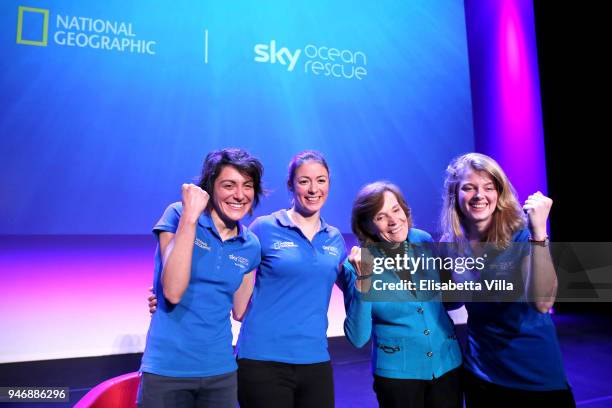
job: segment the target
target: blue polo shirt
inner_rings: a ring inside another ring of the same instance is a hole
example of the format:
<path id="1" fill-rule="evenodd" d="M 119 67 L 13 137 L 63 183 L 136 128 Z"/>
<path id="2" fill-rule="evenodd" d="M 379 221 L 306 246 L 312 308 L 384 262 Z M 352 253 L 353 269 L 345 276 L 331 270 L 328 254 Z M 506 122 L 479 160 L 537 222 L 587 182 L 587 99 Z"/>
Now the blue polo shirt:
<path id="1" fill-rule="evenodd" d="M 161 281 L 162 259 L 158 244 L 155 257 L 154 291 L 158 298 L 157 312 L 153 314 L 140 370 L 144 372 L 173 377 L 202 377 L 222 374 L 235 371 L 237 367 L 233 353 L 230 314 L 233 302 L 233 294 L 239 287 L 245 274 L 256 268 L 260 261 L 260 246 L 257 237 L 245 227 L 239 224 L 239 234 L 223 242 L 209 214 L 203 212 L 198 221 L 194 246 L 190 282 L 180 302 L 176 306 L 164 300 Z M 164 231 L 176 233 L 183 205 L 177 202 L 170 205 L 153 229 L 156 235 Z"/>
<path id="2" fill-rule="evenodd" d="M 454 329 L 454 325 L 441 302 L 436 300 L 420 301 L 421 296 L 416 297 L 411 292 L 401 292 L 394 301 L 380 301 L 372 302 L 365 300 L 355 287 L 356 273 L 348 258 L 343 265 L 351 281 L 347 289 L 349 296 L 345 296 L 347 311 L 344 328 L 348 340 L 356 347 L 363 347 L 372 336 L 372 370 L 376 375 L 388 378 L 429 380 L 440 377 L 449 371 L 461 365 L 461 352 Z M 424 231 L 411 228 L 407 238 L 409 243 L 433 242 L 431 236 Z M 415 277 L 420 275 L 423 271 L 417 271 Z"/>
<path id="3" fill-rule="evenodd" d="M 310 242 L 290 219 L 284 209 L 269 215 L 257 218 L 249 228 L 259 237 L 261 245 L 261 263 L 257 273 L 252 302 L 243 322 L 238 343 L 238 358 L 242 358 L 298 364 L 308 364 L 329 361 L 326 332 L 328 325 L 327 314 L 332 288 L 338 278 L 339 266 L 346 256 L 345 243 L 339 230 L 329 225 L 321 218 L 321 227 Z"/>
<path id="4" fill-rule="evenodd" d="M 464 364 L 467 369 L 482 379 L 502 386 L 519 389 L 537 391 L 561 390 L 568 387 L 555 328 L 550 314 L 538 312 L 529 302 L 509 302 L 466 303 L 468 336 Z M 491 266 L 497 278 L 506 271 L 520 271 L 519 264 L 527 254 L 517 244 L 498 255 Z M 514 234 L 513 243 L 528 242 L 529 233 L 526 228 Z"/>

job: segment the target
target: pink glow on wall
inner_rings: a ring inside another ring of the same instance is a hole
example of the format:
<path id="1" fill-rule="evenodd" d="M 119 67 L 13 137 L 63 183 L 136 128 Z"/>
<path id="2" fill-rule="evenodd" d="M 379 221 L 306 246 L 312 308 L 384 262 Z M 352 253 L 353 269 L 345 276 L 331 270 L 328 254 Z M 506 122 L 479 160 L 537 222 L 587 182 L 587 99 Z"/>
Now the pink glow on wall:
<path id="1" fill-rule="evenodd" d="M 146 306 L 147 288 L 151 283 L 154 242 L 153 237 L 77 237 L 32 236 L 28 237 L 1 237 L 0 262 L 3 268 L 2 279 L 3 283 L 0 296 L 0 313 L 2 321 L 3 335 L 0 341 L 0 362 L 22 361 L 139 352 L 144 348 L 144 336 L 148 327 L 149 318 Z"/>
<path id="2" fill-rule="evenodd" d="M 0 363 L 143 352 L 150 320 L 147 306 L 148 288 L 152 284 L 155 241 L 152 236 L 0 236 L 0 259 L 2 283 L 0 287 L 0 325 L 2 332 L 0 339 Z M 330 324 L 328 332 L 329 337 L 343 335 L 344 310 L 342 293 L 335 287 L 328 315 Z M 231 321 L 235 344 L 241 323 Z"/>
<path id="3" fill-rule="evenodd" d="M 543 130 L 533 8 L 532 2 L 527 0 L 511 0 L 483 1 L 465 0 L 473 106 L 475 138 L 478 151 L 489 155 L 496 159 L 508 174 L 522 200 L 537 190 L 546 192 L 546 180 Z"/>

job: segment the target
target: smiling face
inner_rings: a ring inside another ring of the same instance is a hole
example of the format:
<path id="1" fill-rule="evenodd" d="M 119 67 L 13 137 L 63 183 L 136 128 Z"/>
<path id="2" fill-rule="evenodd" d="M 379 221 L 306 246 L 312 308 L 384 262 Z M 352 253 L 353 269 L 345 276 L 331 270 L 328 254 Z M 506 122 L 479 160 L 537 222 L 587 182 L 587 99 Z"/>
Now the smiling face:
<path id="1" fill-rule="evenodd" d="M 320 211 L 327 198 L 329 190 L 329 175 L 327 169 L 321 163 L 314 161 L 306 161 L 296 169 L 293 179 L 293 192 L 295 209 L 300 213 L 306 215 L 311 215 Z"/>
<path id="2" fill-rule="evenodd" d="M 468 227 L 476 227 L 480 231 L 484 231 L 490 226 L 497 206 L 498 196 L 498 192 L 494 181 L 489 174 L 483 171 L 476 171 L 469 169 L 464 173 L 458 186 L 458 205 L 460 210 L 464 217 L 464 220 L 468 223 Z"/>
<path id="3" fill-rule="evenodd" d="M 373 233 L 382 241 L 394 243 L 400 243 L 407 239 L 408 231 L 408 216 L 400 205 L 396 196 L 392 191 L 385 191 L 383 204 L 381 209 L 375 214 L 372 220 Z"/>
<path id="4" fill-rule="evenodd" d="M 226 224 L 236 222 L 243 218 L 251 209 L 255 193 L 253 179 L 247 175 L 240 172 L 234 167 L 230 165 L 226 165 L 222 169 L 218 176 L 214 182 L 212 202 L 212 209 Z"/>

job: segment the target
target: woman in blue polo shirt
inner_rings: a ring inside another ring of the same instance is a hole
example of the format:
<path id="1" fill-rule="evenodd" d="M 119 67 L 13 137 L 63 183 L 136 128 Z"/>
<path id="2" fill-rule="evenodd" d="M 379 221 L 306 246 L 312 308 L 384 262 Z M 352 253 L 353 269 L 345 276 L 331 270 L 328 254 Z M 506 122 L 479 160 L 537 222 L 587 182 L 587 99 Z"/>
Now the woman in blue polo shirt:
<path id="1" fill-rule="evenodd" d="M 328 408 L 334 406 L 334 394 L 332 370 L 327 345 L 327 312 L 334 282 L 339 281 L 339 265 L 346 256 L 345 243 L 339 230 L 324 221 L 320 213 L 329 193 L 330 181 L 328 165 L 320 152 L 304 151 L 295 156 L 290 163 L 287 185 L 293 196 L 293 206 L 288 210 L 283 210 L 255 219 L 250 228 L 258 237 L 261 244 L 261 263 L 257 271 L 255 287 L 250 306 L 243 322 L 237 347 L 238 366 L 238 394 L 241 408 L 276 407 Z"/>
<path id="2" fill-rule="evenodd" d="M 454 332 L 454 325 L 436 294 L 405 291 L 394 293 L 387 292 L 369 296 L 374 290 L 375 281 L 387 275 L 393 283 L 411 280 L 414 284 L 425 271 L 419 270 L 412 274 L 405 271 L 387 270 L 386 274 L 374 276 L 371 271 L 361 270 L 361 248 L 354 247 L 343 266 L 351 278 L 346 291 L 347 315 L 345 322 L 345 332 L 349 341 L 356 347 L 363 347 L 372 336 L 372 367 L 374 374 L 374 387 L 380 407 L 386 408 L 405 407 L 457 408 L 462 406 L 459 373 L 461 362 L 461 351 Z M 414 256 L 419 244 L 432 242 L 431 236 L 426 232 L 413 228 L 410 210 L 400 190 L 393 184 L 386 182 L 375 182 L 362 187 L 354 202 L 352 212 L 352 230 L 363 247 L 369 247 L 375 257 Z M 425 244 L 419 251 L 427 249 Z M 376 298 L 380 301 L 367 301 Z"/>
<path id="3" fill-rule="evenodd" d="M 218 407 L 236 408 L 236 364 L 233 353 L 229 312 L 234 304 L 240 315 L 245 307 L 243 296 L 235 295 L 249 290 L 253 270 L 260 262 L 260 245 L 256 236 L 241 224 L 240 220 L 256 206 L 262 193 L 261 178 L 264 169 L 258 160 L 241 149 L 226 149 L 209 153 L 205 160 L 199 184 L 184 184 L 182 188 L 182 201 L 170 205 L 153 229 L 159 242 L 155 257 L 154 293 L 161 299 L 152 318 L 140 370 L 143 374 L 137 404 L 142 407 Z"/>
<path id="4" fill-rule="evenodd" d="M 490 157 L 475 153 L 469 153 L 454 159 L 447 168 L 442 216 L 443 241 L 455 243 L 469 251 L 474 250 L 483 242 L 494 245 L 501 252 L 480 276 L 504 274 L 508 271 L 527 270 L 529 278 L 525 284 L 525 296 L 522 301 L 508 302 L 466 303 L 468 314 L 468 338 L 464 358 L 464 386 L 467 407 L 516 406 L 539 406 L 574 407 L 575 403 L 565 375 L 554 325 L 548 312 L 554 303 L 557 281 L 548 246 L 547 219 L 553 201 L 538 192 L 530 196 L 521 208 L 514 189 L 500 166 Z M 520 247 L 528 247 L 527 253 Z"/>

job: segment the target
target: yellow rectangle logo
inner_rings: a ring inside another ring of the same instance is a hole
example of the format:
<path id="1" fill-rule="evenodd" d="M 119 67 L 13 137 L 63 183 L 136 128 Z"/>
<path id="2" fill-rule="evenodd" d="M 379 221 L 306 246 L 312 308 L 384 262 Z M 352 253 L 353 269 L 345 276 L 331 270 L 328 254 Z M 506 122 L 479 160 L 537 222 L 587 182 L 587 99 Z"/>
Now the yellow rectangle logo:
<path id="1" fill-rule="evenodd" d="M 20 6 L 18 8 L 17 35 L 16 43 L 21 44 L 37 46 L 47 46 L 48 40 L 48 32 L 49 14 L 49 10 L 45 9 L 36 8 Z M 42 37 L 40 40 L 26 39 L 23 38 L 23 22 L 25 13 L 38 13 L 43 15 L 43 22 Z"/>

